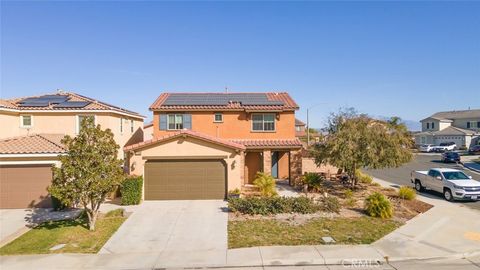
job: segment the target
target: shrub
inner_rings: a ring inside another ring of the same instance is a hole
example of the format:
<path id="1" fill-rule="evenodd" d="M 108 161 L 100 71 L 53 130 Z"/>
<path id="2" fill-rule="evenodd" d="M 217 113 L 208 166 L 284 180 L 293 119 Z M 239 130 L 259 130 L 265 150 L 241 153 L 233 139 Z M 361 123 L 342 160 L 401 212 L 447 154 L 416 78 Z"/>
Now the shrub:
<path id="1" fill-rule="evenodd" d="M 366 198 L 365 205 L 365 209 L 368 215 L 372 216 L 373 217 L 379 217 L 383 219 L 387 218 L 391 218 L 393 215 L 393 207 L 390 201 L 383 194 L 376 192 Z"/>
<path id="2" fill-rule="evenodd" d="M 310 199 L 305 197 L 249 197 L 245 198 L 230 198 L 228 201 L 228 207 L 233 212 L 239 212 L 243 214 L 248 214 L 253 215 L 258 214 L 263 215 L 267 215 L 283 213 L 303 213 L 301 214 L 313 213 L 319 210 L 319 206 Z"/>
<path id="3" fill-rule="evenodd" d="M 321 190 L 321 187 L 324 180 L 324 177 L 323 177 L 317 173 L 307 173 L 303 176 L 302 181 L 304 185 L 307 185 L 308 190 L 317 192 Z"/>
<path id="4" fill-rule="evenodd" d="M 128 176 L 122 183 L 121 188 L 121 192 L 122 196 L 121 201 L 122 205 L 136 205 L 140 203 L 141 202 L 142 194 L 143 178 L 140 176 Z"/>
<path id="5" fill-rule="evenodd" d="M 358 180 L 358 182 L 367 184 L 371 184 L 373 182 L 373 178 L 369 175 L 364 173 L 360 170 L 356 170 L 355 174 Z"/>
<path id="6" fill-rule="evenodd" d="M 404 186 L 400 188 L 398 192 L 399 197 L 406 200 L 413 200 L 416 196 L 416 191 L 412 188 L 405 186 Z"/>
<path id="7" fill-rule="evenodd" d="M 255 180 L 253 182 L 254 185 L 258 187 L 262 196 L 269 197 L 277 195 L 277 194 L 275 186 L 275 179 L 270 175 L 261 172 L 257 172 Z"/>
<path id="8" fill-rule="evenodd" d="M 353 198 L 353 191 L 350 189 L 349 189 L 345 191 L 345 199 L 349 199 Z"/>
<path id="9" fill-rule="evenodd" d="M 322 210 L 328 212 L 332 212 L 339 213 L 341 207 L 340 206 L 339 200 L 335 197 L 329 196 L 330 197 L 326 197 L 322 198 Z"/>
<path id="10" fill-rule="evenodd" d="M 52 203 L 52 207 L 54 211 L 60 211 L 65 209 L 69 206 L 65 204 L 63 202 L 57 198 L 53 196 L 51 196 Z"/>
<path id="11" fill-rule="evenodd" d="M 105 214 L 105 218 L 122 217 L 126 216 L 125 215 L 125 210 L 123 208 L 119 208 L 119 209 L 112 210 L 108 212 Z"/>

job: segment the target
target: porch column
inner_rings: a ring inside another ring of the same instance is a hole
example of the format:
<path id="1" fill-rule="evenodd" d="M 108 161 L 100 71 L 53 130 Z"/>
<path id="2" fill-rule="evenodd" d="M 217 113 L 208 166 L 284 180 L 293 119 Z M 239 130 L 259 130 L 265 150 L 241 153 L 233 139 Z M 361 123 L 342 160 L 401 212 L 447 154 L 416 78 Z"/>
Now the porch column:
<path id="1" fill-rule="evenodd" d="M 300 183 L 302 174 L 302 151 L 300 150 L 294 150 L 290 151 L 290 182 L 289 180 L 290 185 L 297 185 Z"/>
<path id="2" fill-rule="evenodd" d="M 240 154 L 240 162 L 239 166 L 240 170 L 240 176 L 241 184 L 242 186 L 246 184 L 245 174 L 246 175 L 248 175 L 248 170 L 246 173 L 247 167 L 245 165 L 245 157 L 246 153 L 243 151 L 241 151 Z"/>
<path id="3" fill-rule="evenodd" d="M 271 158 L 272 158 L 271 154 L 272 156 L 271 150 L 264 150 L 263 153 L 263 171 L 266 175 L 267 174 L 271 175 L 272 162 Z"/>

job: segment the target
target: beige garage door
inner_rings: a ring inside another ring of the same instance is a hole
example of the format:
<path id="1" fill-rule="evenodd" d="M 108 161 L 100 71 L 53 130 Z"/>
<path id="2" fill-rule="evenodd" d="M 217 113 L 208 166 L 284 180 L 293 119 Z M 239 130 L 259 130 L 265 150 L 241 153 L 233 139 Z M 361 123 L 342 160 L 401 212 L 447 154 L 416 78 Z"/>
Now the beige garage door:
<path id="1" fill-rule="evenodd" d="M 0 208 L 17 208 L 40 207 L 51 207 L 51 201 L 48 196 L 47 187 L 51 184 L 52 178 L 52 174 L 51 165 L 0 165 Z"/>
<path id="2" fill-rule="evenodd" d="M 219 160 L 193 160 L 189 161 L 181 160 L 171 160 L 167 161 L 147 161 L 145 165 L 145 200 L 185 200 L 208 199 L 224 199 L 226 195 L 226 168 L 223 162 Z"/>

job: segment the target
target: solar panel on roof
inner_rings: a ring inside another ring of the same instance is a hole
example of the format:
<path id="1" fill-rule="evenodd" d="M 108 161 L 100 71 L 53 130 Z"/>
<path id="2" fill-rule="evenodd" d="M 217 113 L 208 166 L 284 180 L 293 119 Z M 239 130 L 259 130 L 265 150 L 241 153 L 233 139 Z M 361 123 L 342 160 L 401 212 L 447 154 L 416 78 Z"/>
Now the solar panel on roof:
<path id="1" fill-rule="evenodd" d="M 51 104 L 56 104 L 64 102 L 68 100 L 68 96 L 64 95 L 45 95 L 43 96 L 35 97 L 23 99 L 24 100 L 19 101 L 19 104 L 34 104 L 32 103 L 38 104 L 36 103 L 43 104 L 47 104 L 44 106 L 48 106 L 49 102 Z M 27 105 L 22 105 L 25 106 Z"/>
<path id="2" fill-rule="evenodd" d="M 86 106 L 92 102 L 80 101 L 65 101 L 67 102 L 60 103 L 53 106 L 53 108 L 82 108 Z"/>
<path id="3" fill-rule="evenodd" d="M 36 101 L 38 102 L 27 102 L 18 104 L 18 106 L 23 107 L 45 107 L 49 106 L 49 102 L 40 102 Z"/>
<path id="4" fill-rule="evenodd" d="M 185 94 L 180 93 L 176 94 L 170 94 L 163 104 L 164 105 L 222 105 L 226 106 L 230 101 L 239 102 L 245 105 L 281 105 L 285 104 L 281 101 L 275 101 L 269 100 L 266 94 L 262 93 L 229 94 Z"/>

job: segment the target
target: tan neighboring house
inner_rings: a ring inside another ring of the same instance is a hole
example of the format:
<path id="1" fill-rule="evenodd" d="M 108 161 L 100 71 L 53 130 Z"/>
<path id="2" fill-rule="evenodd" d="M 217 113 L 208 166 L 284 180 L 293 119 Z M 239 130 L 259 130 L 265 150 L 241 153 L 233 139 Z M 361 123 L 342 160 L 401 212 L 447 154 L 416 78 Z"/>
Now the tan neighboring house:
<path id="1" fill-rule="evenodd" d="M 438 112 L 420 121 L 422 125 L 422 132 L 415 134 L 415 142 L 417 145 L 428 144 L 433 144 L 437 145 L 446 142 L 452 142 L 456 143 L 457 147 L 463 147 L 467 148 L 473 145 L 480 143 L 480 109 L 474 109 L 472 110 L 452 111 Z"/>
<path id="2" fill-rule="evenodd" d="M 128 154 L 131 174 L 144 175 L 144 200 L 193 199 L 224 199 L 228 191 L 252 184 L 256 173 L 260 171 L 270 174 L 275 178 L 295 181 L 301 174 L 301 143 L 295 136 L 295 112 L 299 107 L 288 93 L 266 92 L 268 93 L 162 93 L 150 107 L 153 114 L 153 138 L 137 144 L 124 147 L 124 151 Z"/>
<path id="3" fill-rule="evenodd" d="M 71 92 L 58 91 L 54 93 L 44 95 L 10 99 L 0 99 L 0 121 L 2 125 L 0 132 L 0 208 L 48 207 L 51 203 L 46 190 L 52 179 L 51 166 L 58 163 L 58 155 L 67 153 L 60 141 L 66 135 L 75 136 L 79 132 L 81 120 L 85 117 L 93 117 L 95 122 L 105 129 L 109 128 L 113 132 L 116 143 L 123 147 L 143 141 L 143 116 L 137 113 Z M 124 158 L 124 152 L 119 150 L 119 158 Z"/>
<path id="4" fill-rule="evenodd" d="M 145 141 L 150 140 L 153 138 L 153 121 L 144 125 L 143 129 L 144 133 L 144 139 Z"/>

